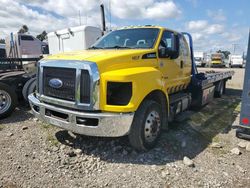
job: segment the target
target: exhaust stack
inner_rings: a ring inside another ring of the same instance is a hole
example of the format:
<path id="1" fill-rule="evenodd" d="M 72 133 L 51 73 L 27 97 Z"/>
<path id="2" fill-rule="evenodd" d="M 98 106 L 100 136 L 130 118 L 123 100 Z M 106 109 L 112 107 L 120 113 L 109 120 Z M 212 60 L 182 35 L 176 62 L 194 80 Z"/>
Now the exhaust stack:
<path id="1" fill-rule="evenodd" d="M 102 3 L 100 6 L 101 12 L 101 16 L 102 24 L 103 36 L 106 30 L 106 26 L 105 17 L 104 6 Z"/>

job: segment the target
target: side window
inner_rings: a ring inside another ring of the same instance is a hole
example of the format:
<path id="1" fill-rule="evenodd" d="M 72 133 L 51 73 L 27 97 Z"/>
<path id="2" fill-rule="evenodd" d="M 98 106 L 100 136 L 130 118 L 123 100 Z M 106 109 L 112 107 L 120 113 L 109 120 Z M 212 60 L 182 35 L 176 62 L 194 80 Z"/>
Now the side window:
<path id="1" fill-rule="evenodd" d="M 179 54 L 179 49 L 178 34 L 177 36 L 174 32 L 170 31 L 164 31 L 164 32 L 161 39 L 159 47 L 159 49 L 164 48 L 166 49 L 166 53 L 164 57 L 171 57 L 169 58 L 174 59 L 178 58 Z"/>
<path id="2" fill-rule="evenodd" d="M 188 56 L 189 54 L 189 48 L 185 39 L 183 36 L 179 35 L 180 49 L 180 54 L 182 54 L 184 56 Z"/>
<path id="3" fill-rule="evenodd" d="M 175 45 L 176 47 L 175 40 L 175 36 L 173 32 L 168 31 L 164 31 L 163 35 L 162 36 L 161 42 L 160 43 L 160 47 L 164 47 L 170 50 L 175 50 Z"/>
<path id="4" fill-rule="evenodd" d="M 31 36 L 23 35 L 22 37 L 21 35 L 21 40 L 28 41 L 33 41 L 35 39 Z"/>

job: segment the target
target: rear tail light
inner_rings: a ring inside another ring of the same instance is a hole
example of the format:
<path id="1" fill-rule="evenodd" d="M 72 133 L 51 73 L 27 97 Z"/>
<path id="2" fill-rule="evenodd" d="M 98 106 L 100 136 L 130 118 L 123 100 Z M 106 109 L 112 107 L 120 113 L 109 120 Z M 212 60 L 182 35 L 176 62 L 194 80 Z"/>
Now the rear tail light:
<path id="1" fill-rule="evenodd" d="M 248 118 L 242 118 L 242 124 L 247 125 L 249 125 L 250 122 Z"/>

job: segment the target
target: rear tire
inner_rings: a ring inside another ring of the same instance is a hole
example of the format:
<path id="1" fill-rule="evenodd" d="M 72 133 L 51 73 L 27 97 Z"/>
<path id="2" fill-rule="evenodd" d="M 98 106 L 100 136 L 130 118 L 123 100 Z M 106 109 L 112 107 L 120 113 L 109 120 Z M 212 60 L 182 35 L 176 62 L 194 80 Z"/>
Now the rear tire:
<path id="1" fill-rule="evenodd" d="M 14 110 L 17 105 L 18 102 L 16 93 L 15 92 L 12 88 L 7 85 L 0 83 L 0 119 L 2 119 L 8 117 Z"/>
<path id="2" fill-rule="evenodd" d="M 160 105 L 154 101 L 150 100 L 145 100 L 143 102 L 135 113 L 129 136 L 128 135 L 129 139 L 131 145 L 137 150 L 141 151 L 145 151 L 153 148 L 156 144 L 160 136 L 163 120 L 163 116 Z"/>
<path id="3" fill-rule="evenodd" d="M 223 97 L 222 96 L 225 92 L 225 83 L 224 82 L 226 81 L 222 80 L 218 83 L 218 86 L 216 87 L 218 87 L 216 91 L 215 92 L 215 97 L 219 98 Z"/>

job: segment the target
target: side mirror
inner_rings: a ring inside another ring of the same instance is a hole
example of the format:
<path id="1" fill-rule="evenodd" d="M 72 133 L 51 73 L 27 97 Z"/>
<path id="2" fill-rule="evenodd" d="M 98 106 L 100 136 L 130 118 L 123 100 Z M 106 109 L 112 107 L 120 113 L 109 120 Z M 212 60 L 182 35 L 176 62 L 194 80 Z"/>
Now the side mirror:
<path id="1" fill-rule="evenodd" d="M 165 47 L 161 47 L 160 49 L 159 47 L 159 57 L 162 58 L 166 57 L 167 55 L 167 49 Z"/>
<path id="2" fill-rule="evenodd" d="M 174 59 L 178 57 L 178 52 L 174 50 L 171 50 L 167 48 L 163 47 L 159 48 L 159 57 L 162 58 L 167 58 Z"/>

